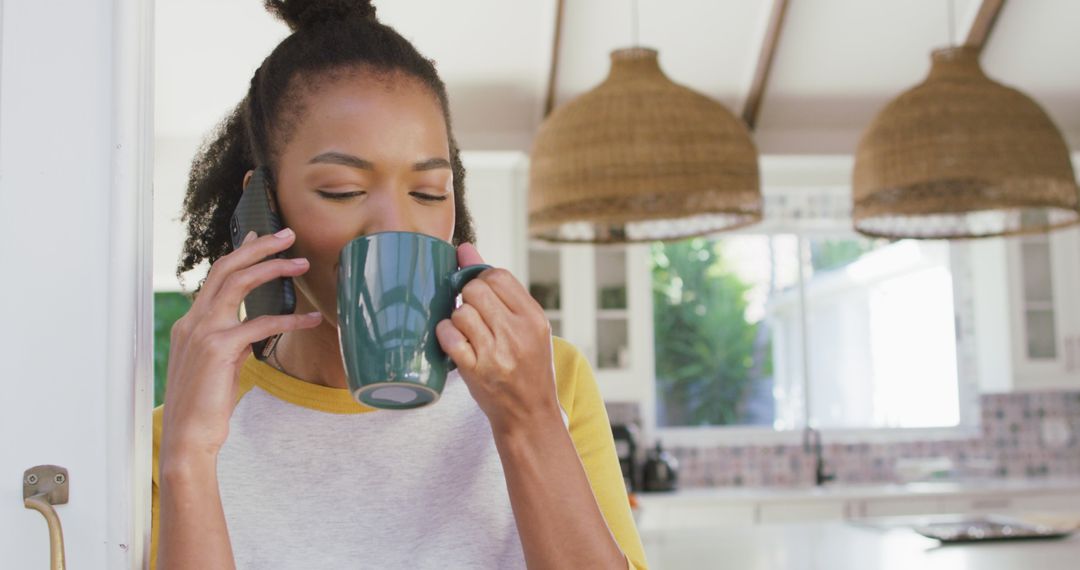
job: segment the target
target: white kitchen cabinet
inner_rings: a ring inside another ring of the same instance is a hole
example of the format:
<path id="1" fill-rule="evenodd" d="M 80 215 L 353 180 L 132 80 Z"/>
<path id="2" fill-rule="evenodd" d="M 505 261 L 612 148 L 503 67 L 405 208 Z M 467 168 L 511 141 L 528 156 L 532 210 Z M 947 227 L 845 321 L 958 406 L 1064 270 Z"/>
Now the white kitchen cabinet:
<path id="1" fill-rule="evenodd" d="M 639 402 L 645 400 L 648 376 L 653 370 L 652 303 L 648 245 L 608 245 L 556 244 L 534 241 L 529 246 L 527 267 L 530 293 L 544 306 L 554 333 L 579 347 L 590 362 L 605 400 Z"/>
<path id="2" fill-rule="evenodd" d="M 952 513 L 991 514 L 1016 509 L 1017 497 L 1013 495 L 1003 494 L 986 494 L 986 495 L 942 497 L 939 512 Z"/>
<path id="3" fill-rule="evenodd" d="M 756 520 L 757 524 L 765 524 L 830 520 L 843 520 L 850 517 L 847 511 L 848 504 L 841 500 L 831 501 L 816 500 L 803 502 L 763 503 L 758 505 Z"/>
<path id="4" fill-rule="evenodd" d="M 669 503 L 659 502 L 643 507 L 638 524 L 639 529 L 644 532 L 656 529 L 669 530 L 703 528 L 730 525 L 754 525 L 757 518 L 755 506 L 751 503 L 733 504 L 700 503 L 696 504 L 678 501 Z"/>
<path id="5" fill-rule="evenodd" d="M 1023 513 L 1028 512 L 1059 512 L 1076 513 L 1080 512 L 1080 495 L 1073 491 L 1068 491 L 1030 492 L 1022 493 L 992 493 L 952 497 L 942 497 L 939 512 L 948 513 L 958 513 L 989 514 L 1005 512 Z"/>
<path id="6" fill-rule="evenodd" d="M 905 486 L 890 484 L 863 486 L 834 486 L 796 489 L 782 488 L 697 488 L 668 493 L 639 493 L 639 529 L 644 532 L 709 528 L 726 525 L 766 525 L 785 523 L 855 520 L 932 515 L 1036 515 L 1042 513 L 1080 513 L 1080 480 L 1004 480 L 967 486 L 961 483 L 924 483 Z"/>
<path id="7" fill-rule="evenodd" d="M 885 517 L 927 514 L 935 514 L 940 512 L 940 500 L 936 497 L 904 497 L 900 498 L 870 499 L 852 502 L 848 509 L 848 514 L 850 518 Z"/>
<path id="8" fill-rule="evenodd" d="M 1009 317 L 1011 336 L 1012 390 L 1061 389 L 1080 389 L 1080 298 L 1076 295 L 1080 288 L 1080 229 L 1070 228 L 1049 233 L 1009 238 L 1007 248 L 1009 283 Z"/>

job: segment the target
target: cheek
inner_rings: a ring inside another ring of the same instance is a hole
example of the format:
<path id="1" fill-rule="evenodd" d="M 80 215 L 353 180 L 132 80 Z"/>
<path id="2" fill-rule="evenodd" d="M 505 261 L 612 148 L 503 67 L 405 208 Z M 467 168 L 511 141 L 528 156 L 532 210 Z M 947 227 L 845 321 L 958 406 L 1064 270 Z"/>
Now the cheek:
<path id="1" fill-rule="evenodd" d="M 291 208 L 287 210 L 290 225 L 297 234 L 296 242 L 290 250 L 290 254 L 297 257 L 307 257 L 312 264 L 312 270 L 317 269 L 319 265 L 334 264 L 341 249 L 349 239 L 350 229 L 345 227 L 339 220 L 305 204 L 290 204 Z"/>
<path id="2" fill-rule="evenodd" d="M 304 280 L 313 294 L 327 298 L 320 300 L 326 302 L 336 296 L 337 268 L 340 252 L 349 239 L 347 235 L 337 235 L 324 229 L 312 233 L 310 239 L 303 244 L 304 256 L 308 258 L 311 264 L 309 271 L 304 275 Z M 302 236 L 298 232 L 298 239 Z"/>
<path id="3" fill-rule="evenodd" d="M 326 226 L 316 229 L 308 235 L 308 239 L 303 243 L 312 262 L 327 265 L 332 265 L 336 264 L 341 250 L 349 239 L 349 234 L 345 232 L 335 232 Z"/>
<path id="4" fill-rule="evenodd" d="M 290 256 L 307 258 L 311 265 L 309 270 L 302 276 L 298 278 L 309 297 L 314 296 L 312 300 L 319 308 L 332 310 L 333 305 L 323 306 L 336 298 L 337 265 L 340 251 L 351 237 L 351 232 L 346 228 L 337 228 L 332 220 L 322 219 L 316 216 L 302 217 L 307 223 L 292 224 L 297 234 L 296 242 L 290 250 Z"/>

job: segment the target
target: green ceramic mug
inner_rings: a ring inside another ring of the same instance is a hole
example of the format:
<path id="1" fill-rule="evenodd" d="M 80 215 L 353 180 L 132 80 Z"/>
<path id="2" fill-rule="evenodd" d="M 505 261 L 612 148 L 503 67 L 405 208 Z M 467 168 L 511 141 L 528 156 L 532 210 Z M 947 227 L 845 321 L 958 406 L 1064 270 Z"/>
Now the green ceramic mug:
<path id="1" fill-rule="evenodd" d="M 439 345 L 435 332 L 437 323 L 451 316 L 457 297 L 466 284 L 490 266 L 481 264 L 458 269 L 456 246 L 433 236 L 410 232 L 381 232 L 358 237 L 346 244 L 339 256 L 338 279 L 338 332 L 349 389 L 358 402 L 372 407 L 386 409 L 413 409 L 433 403 L 440 397 L 448 372 L 456 367 Z"/>

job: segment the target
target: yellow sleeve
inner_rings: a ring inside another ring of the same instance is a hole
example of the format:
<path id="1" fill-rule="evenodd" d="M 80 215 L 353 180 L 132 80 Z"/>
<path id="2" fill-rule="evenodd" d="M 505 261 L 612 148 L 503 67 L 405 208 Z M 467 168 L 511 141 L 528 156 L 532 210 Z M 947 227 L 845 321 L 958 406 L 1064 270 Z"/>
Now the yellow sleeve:
<path id="1" fill-rule="evenodd" d="M 569 431 L 605 520 L 622 551 L 626 556 L 631 570 L 648 568 L 643 546 L 633 518 L 616 451 L 609 419 L 591 367 L 578 349 L 564 339 L 553 337 L 554 358 L 556 370 L 558 397 L 569 418 Z"/>
<path id="2" fill-rule="evenodd" d="M 152 467 L 152 507 L 151 530 L 150 561 L 149 566 L 150 570 L 156 570 L 159 523 L 159 483 L 160 479 L 159 468 L 159 451 L 161 436 L 163 407 L 159 406 L 153 410 Z"/>

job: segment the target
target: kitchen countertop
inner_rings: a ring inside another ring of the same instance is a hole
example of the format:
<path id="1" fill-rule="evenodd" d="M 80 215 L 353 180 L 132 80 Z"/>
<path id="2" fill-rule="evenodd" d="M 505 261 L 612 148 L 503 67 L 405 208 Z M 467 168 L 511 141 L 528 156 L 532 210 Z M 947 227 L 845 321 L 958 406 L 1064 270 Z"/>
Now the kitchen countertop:
<path id="1" fill-rule="evenodd" d="M 658 570 L 700 570 L 710 568 L 750 570 L 913 570 L 1016 570 L 1037 568 L 1041 570 L 1076 569 L 1080 558 L 1080 534 L 1058 540 L 1018 541 L 944 546 L 907 528 L 871 528 L 838 522 L 747 526 L 719 526 L 708 528 L 655 531 L 643 536 L 646 554 L 651 568 Z"/>
<path id="2" fill-rule="evenodd" d="M 1044 479 L 985 479 L 958 481 L 943 481 L 879 484 L 852 484 L 834 483 L 819 487 L 718 487 L 682 489 L 671 492 L 636 493 L 639 503 L 645 508 L 652 503 L 703 503 L 776 502 L 926 496 L 940 496 L 995 493 L 999 492 L 1019 495 L 1049 492 L 1080 492 L 1080 478 L 1048 478 Z"/>

